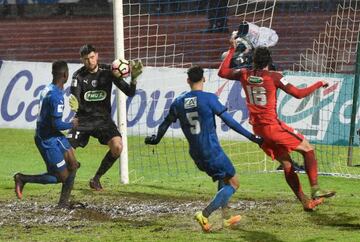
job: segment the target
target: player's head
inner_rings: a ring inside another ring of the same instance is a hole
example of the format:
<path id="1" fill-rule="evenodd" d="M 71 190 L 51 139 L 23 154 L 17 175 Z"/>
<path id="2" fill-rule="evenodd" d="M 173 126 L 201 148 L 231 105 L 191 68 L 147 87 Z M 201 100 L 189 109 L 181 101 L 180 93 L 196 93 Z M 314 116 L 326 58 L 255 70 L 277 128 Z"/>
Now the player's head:
<path id="1" fill-rule="evenodd" d="M 253 59 L 254 65 L 254 69 L 259 70 L 261 70 L 272 64 L 272 60 L 271 53 L 269 49 L 265 47 L 257 47 L 254 52 Z"/>
<path id="2" fill-rule="evenodd" d="M 52 68 L 53 82 L 59 82 L 66 83 L 66 82 L 68 79 L 69 73 L 68 66 L 66 62 L 61 60 L 57 60 L 52 63 Z"/>
<path id="3" fill-rule="evenodd" d="M 89 44 L 86 44 L 81 47 L 79 52 L 80 54 L 81 59 L 87 70 L 91 72 L 96 70 L 96 69 L 98 65 L 98 54 L 96 51 L 95 47 Z"/>
<path id="4" fill-rule="evenodd" d="M 199 66 L 193 66 L 189 68 L 187 72 L 188 78 L 188 80 L 189 84 L 194 83 L 201 82 L 199 81 L 204 81 L 203 72 L 204 74 L 203 68 Z"/>
<path id="5" fill-rule="evenodd" d="M 237 36 L 235 37 L 243 37 L 247 35 L 249 31 L 249 24 L 245 21 L 243 21 L 243 22 L 239 24 L 238 29 Z"/>

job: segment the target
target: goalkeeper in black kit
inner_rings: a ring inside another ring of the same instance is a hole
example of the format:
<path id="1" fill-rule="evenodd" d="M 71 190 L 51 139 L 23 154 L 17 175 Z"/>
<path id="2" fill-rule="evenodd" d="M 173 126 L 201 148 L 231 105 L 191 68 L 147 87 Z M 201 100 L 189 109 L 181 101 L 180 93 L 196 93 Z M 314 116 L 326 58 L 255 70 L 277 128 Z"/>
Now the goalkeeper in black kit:
<path id="1" fill-rule="evenodd" d="M 97 191 L 103 190 L 99 179 L 106 173 L 120 156 L 122 149 L 122 139 L 119 131 L 111 116 L 111 96 L 113 83 L 125 94 L 131 97 L 135 95 L 137 78 L 142 72 L 142 65 L 140 61 L 130 61 L 131 73 L 131 80 L 129 84 L 121 78 L 118 78 L 113 75 L 110 65 L 102 64 L 98 64 L 98 53 L 92 45 L 86 44 L 80 48 L 80 56 L 84 66 L 79 69 L 73 74 L 73 78 L 71 86 L 70 105 L 71 109 L 76 112 L 76 116 L 81 124 L 76 128 L 71 129 L 68 135 L 69 141 L 73 148 L 84 147 L 87 145 L 90 136 L 97 138 L 100 143 L 104 145 L 108 145 L 109 150 L 103 158 L 99 167 L 93 178 L 89 182 L 90 187 Z"/>

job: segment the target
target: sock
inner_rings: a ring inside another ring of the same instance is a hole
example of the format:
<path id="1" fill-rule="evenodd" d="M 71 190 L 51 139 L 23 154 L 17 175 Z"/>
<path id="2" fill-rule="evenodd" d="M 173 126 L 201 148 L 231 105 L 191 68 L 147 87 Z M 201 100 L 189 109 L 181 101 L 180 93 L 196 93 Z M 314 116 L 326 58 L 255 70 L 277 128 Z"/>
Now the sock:
<path id="1" fill-rule="evenodd" d="M 52 175 L 48 173 L 43 173 L 45 174 L 35 175 L 21 175 L 21 180 L 25 183 L 31 183 L 48 184 L 54 184 L 59 182 L 56 176 Z"/>
<path id="2" fill-rule="evenodd" d="M 218 191 L 219 191 L 223 188 L 225 184 L 224 180 L 218 180 Z"/>
<path id="3" fill-rule="evenodd" d="M 59 204 L 67 204 L 69 201 L 70 196 L 73 186 L 76 173 L 77 170 L 71 170 L 73 171 L 69 171 L 69 173 L 68 177 L 64 183 L 62 184 L 62 188 L 59 201 Z"/>
<path id="4" fill-rule="evenodd" d="M 211 202 L 202 212 L 203 216 L 208 217 L 210 216 L 212 212 L 213 212 L 219 208 L 225 206 L 228 202 L 231 196 L 234 194 L 235 190 L 231 185 L 224 185 L 222 189 L 218 191 L 214 198 Z"/>
<path id="5" fill-rule="evenodd" d="M 106 154 L 101 163 L 95 175 L 95 177 L 99 178 L 103 175 L 110 169 L 117 159 L 113 157 L 110 150 L 106 153 Z"/>
<path id="6" fill-rule="evenodd" d="M 284 166 L 283 168 L 285 177 L 288 184 L 294 193 L 300 201 L 303 201 L 304 197 L 304 193 L 303 193 L 302 189 L 298 176 L 295 172 L 293 165 L 291 163 L 291 166 Z"/>
<path id="7" fill-rule="evenodd" d="M 316 186 L 317 186 L 318 183 L 317 180 L 318 173 L 317 175 L 317 159 L 316 161 L 314 150 L 313 150 L 303 153 L 304 160 L 305 170 L 308 176 L 311 187 Z"/>

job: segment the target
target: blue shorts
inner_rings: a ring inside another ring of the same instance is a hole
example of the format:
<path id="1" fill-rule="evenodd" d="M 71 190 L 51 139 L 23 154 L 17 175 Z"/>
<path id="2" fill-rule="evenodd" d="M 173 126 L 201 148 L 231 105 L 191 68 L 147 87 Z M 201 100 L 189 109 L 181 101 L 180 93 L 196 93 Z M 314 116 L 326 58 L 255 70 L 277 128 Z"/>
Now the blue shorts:
<path id="1" fill-rule="evenodd" d="M 213 181 L 222 180 L 225 178 L 230 178 L 234 176 L 236 172 L 234 167 L 232 163 L 225 153 L 221 151 L 209 160 L 203 160 L 198 158 L 200 157 L 196 157 L 190 153 L 190 154 L 194 160 L 195 163 L 200 170 L 206 172 L 211 178 L 212 176 Z"/>
<path id="2" fill-rule="evenodd" d="M 66 163 L 64 159 L 64 153 L 71 148 L 71 146 L 65 136 L 54 137 L 44 140 L 39 137 L 40 136 L 35 136 L 35 142 L 38 149 L 42 157 L 46 164 L 48 173 L 52 174 L 57 173 L 63 171 L 66 167 Z"/>

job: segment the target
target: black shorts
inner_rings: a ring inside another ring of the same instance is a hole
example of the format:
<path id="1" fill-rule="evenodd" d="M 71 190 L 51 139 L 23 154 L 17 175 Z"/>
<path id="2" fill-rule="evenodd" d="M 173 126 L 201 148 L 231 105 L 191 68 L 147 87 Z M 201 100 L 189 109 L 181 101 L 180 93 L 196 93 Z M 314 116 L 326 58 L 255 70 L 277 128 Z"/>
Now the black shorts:
<path id="1" fill-rule="evenodd" d="M 96 122 L 81 122 L 82 119 L 79 118 L 79 127 L 75 129 L 71 129 L 68 134 L 67 137 L 70 143 L 73 148 L 84 147 L 88 144 L 89 138 L 91 136 L 98 139 L 99 143 L 105 145 L 114 137 L 118 136 L 121 137 L 121 135 L 116 125 L 112 119 L 96 120 Z"/>

